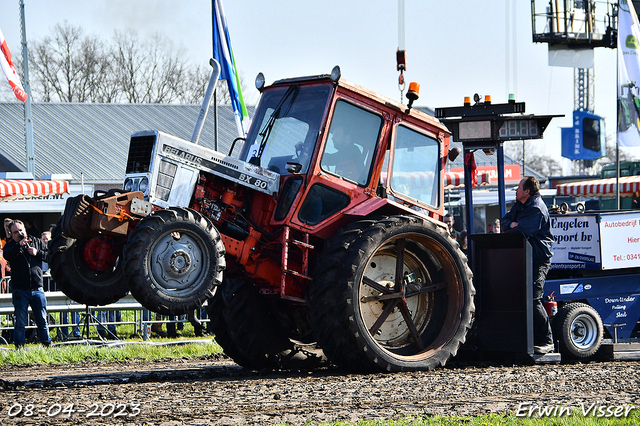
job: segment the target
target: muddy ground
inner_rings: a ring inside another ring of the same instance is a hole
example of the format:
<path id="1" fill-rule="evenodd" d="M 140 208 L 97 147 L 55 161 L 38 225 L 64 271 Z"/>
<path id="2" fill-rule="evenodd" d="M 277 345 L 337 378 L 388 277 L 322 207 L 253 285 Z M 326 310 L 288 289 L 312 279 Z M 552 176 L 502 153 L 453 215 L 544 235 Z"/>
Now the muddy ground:
<path id="1" fill-rule="evenodd" d="M 233 424 L 314 423 L 340 420 L 393 419 L 406 416 L 453 415 L 472 415 L 515 412 L 520 409 L 564 406 L 586 411 L 595 404 L 613 408 L 628 404 L 640 408 L 640 362 L 600 362 L 530 366 L 451 362 L 448 367 L 433 371 L 391 374 L 347 374 L 330 368 L 307 372 L 253 372 L 244 370 L 223 356 L 212 356 L 207 359 L 164 360 L 156 362 L 100 363 L 77 365 L 0 367 L 0 424 L 109 424 L 113 423 L 179 425 Z"/>

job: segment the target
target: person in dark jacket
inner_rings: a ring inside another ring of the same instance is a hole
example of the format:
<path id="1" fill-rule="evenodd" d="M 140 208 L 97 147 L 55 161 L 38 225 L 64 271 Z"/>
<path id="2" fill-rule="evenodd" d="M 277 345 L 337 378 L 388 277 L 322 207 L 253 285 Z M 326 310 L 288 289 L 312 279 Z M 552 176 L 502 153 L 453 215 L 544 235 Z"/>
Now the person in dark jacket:
<path id="1" fill-rule="evenodd" d="M 43 345 L 49 346 L 51 342 L 46 317 L 46 298 L 43 290 L 42 263 L 46 256 L 46 249 L 40 239 L 28 236 L 24 224 L 18 220 L 11 221 L 10 229 L 12 238 L 4 248 L 4 255 L 11 265 L 12 271 L 11 279 L 12 297 L 16 318 L 14 326 L 14 343 L 17 348 L 23 347 L 25 342 L 25 330 L 28 320 L 28 307 L 31 306 L 33 314 L 38 330 L 38 337 Z"/>
<path id="2" fill-rule="evenodd" d="M 11 270 L 9 265 L 4 257 L 2 248 L 0 248 L 0 293 L 8 293 L 8 287 L 7 280 L 4 278 L 9 278 Z"/>
<path id="3" fill-rule="evenodd" d="M 520 232 L 526 237 L 533 249 L 533 291 L 534 353 L 541 354 L 552 352 L 554 348 L 550 322 L 543 303 L 544 292 L 543 288 L 545 280 L 551 264 L 553 237 L 551 230 L 548 210 L 539 193 L 539 183 L 535 177 L 527 176 L 520 181 L 516 194 L 516 202 L 509 212 L 501 219 L 501 227 L 504 232 Z"/>

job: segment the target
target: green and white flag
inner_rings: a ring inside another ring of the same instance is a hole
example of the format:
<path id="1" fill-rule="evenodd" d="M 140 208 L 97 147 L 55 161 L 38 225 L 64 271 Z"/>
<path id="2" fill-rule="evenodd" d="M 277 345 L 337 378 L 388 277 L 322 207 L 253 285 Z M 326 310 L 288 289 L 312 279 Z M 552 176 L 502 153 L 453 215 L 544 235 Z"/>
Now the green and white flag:
<path id="1" fill-rule="evenodd" d="M 618 54 L 618 144 L 623 147 L 640 146 L 640 96 L 639 92 L 640 76 L 640 26 L 638 22 L 638 17 L 632 3 L 626 0 L 619 0 L 619 23 L 617 48 Z"/>

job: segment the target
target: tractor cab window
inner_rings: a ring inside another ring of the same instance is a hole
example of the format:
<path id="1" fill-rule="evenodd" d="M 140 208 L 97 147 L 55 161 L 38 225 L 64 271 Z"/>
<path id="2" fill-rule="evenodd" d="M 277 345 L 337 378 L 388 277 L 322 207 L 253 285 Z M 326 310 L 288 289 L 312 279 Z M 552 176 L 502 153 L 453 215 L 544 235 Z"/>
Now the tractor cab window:
<path id="1" fill-rule="evenodd" d="M 396 137 L 391 176 L 391 191 L 402 194 L 426 204 L 437 207 L 439 200 L 439 144 L 437 140 L 431 137 L 399 124 L 396 131 Z"/>
<path id="2" fill-rule="evenodd" d="M 369 179 L 373 157 L 379 138 L 382 126 L 382 117 L 371 112 L 341 100 L 339 100 L 336 104 L 324 152 L 321 161 L 321 168 L 326 171 L 337 175 L 362 186 L 366 185 Z"/>
<path id="3" fill-rule="evenodd" d="M 264 92 L 253 119 L 253 124 L 239 158 L 243 160 L 269 169 L 283 175 L 290 173 L 285 169 L 288 162 L 300 164 L 300 173 L 306 173 L 316 144 L 322 120 L 332 87 L 328 85 L 304 86 L 293 85 L 282 87 L 278 87 Z"/>

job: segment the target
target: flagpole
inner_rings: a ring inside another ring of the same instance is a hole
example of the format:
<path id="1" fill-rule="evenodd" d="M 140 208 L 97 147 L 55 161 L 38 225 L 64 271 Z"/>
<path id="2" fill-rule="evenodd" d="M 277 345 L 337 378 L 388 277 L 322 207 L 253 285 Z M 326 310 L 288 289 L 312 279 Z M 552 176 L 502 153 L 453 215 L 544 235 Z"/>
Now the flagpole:
<path id="1" fill-rule="evenodd" d="M 230 99 L 233 110 L 239 137 L 246 138 L 246 130 L 249 124 L 248 113 L 243 99 L 241 87 L 230 38 L 226 20 L 221 0 L 212 0 L 213 18 L 213 36 L 214 58 L 220 63 L 222 68 L 220 79 L 227 80 L 229 91 Z"/>
<path id="2" fill-rule="evenodd" d="M 35 179 L 35 158 L 33 140 L 33 131 L 31 111 L 31 95 L 28 68 L 28 52 L 26 36 L 26 30 L 24 6 L 24 0 L 20 0 L 21 31 L 22 41 L 23 70 L 24 72 L 24 87 L 27 94 L 27 98 L 24 104 L 25 125 L 26 139 L 26 165 L 27 171 L 31 173 Z"/>
<path id="3" fill-rule="evenodd" d="M 616 138 L 615 142 L 616 160 L 616 210 L 620 210 L 620 202 L 619 179 L 620 172 L 619 153 L 619 135 L 620 111 L 620 107 L 617 105 L 616 112 Z M 616 104 L 620 102 L 621 93 L 620 82 L 619 73 L 620 75 L 619 65 L 619 43 L 618 41 L 616 56 L 617 60 L 616 75 L 617 86 L 616 100 Z"/>
<path id="4" fill-rule="evenodd" d="M 218 120 L 217 97 L 217 85 L 218 87 L 217 80 L 214 87 L 213 96 L 214 124 L 214 150 L 218 152 Z M 216 44 L 215 35 L 215 26 L 217 25 L 215 17 L 215 0 L 211 0 L 212 12 L 212 39 L 213 57 L 215 60 L 215 48 Z"/>
<path id="5" fill-rule="evenodd" d="M 619 179 L 620 172 L 619 155 L 619 133 L 620 129 L 619 125 L 620 121 L 620 108 L 619 103 L 621 102 L 622 92 L 620 85 L 620 42 L 618 39 L 616 47 L 616 101 L 616 137 L 615 141 L 616 163 L 616 210 L 620 210 L 620 202 Z M 620 24 L 619 13 L 619 7 L 618 10 L 618 29 Z M 618 35 L 619 37 L 619 30 Z"/>

